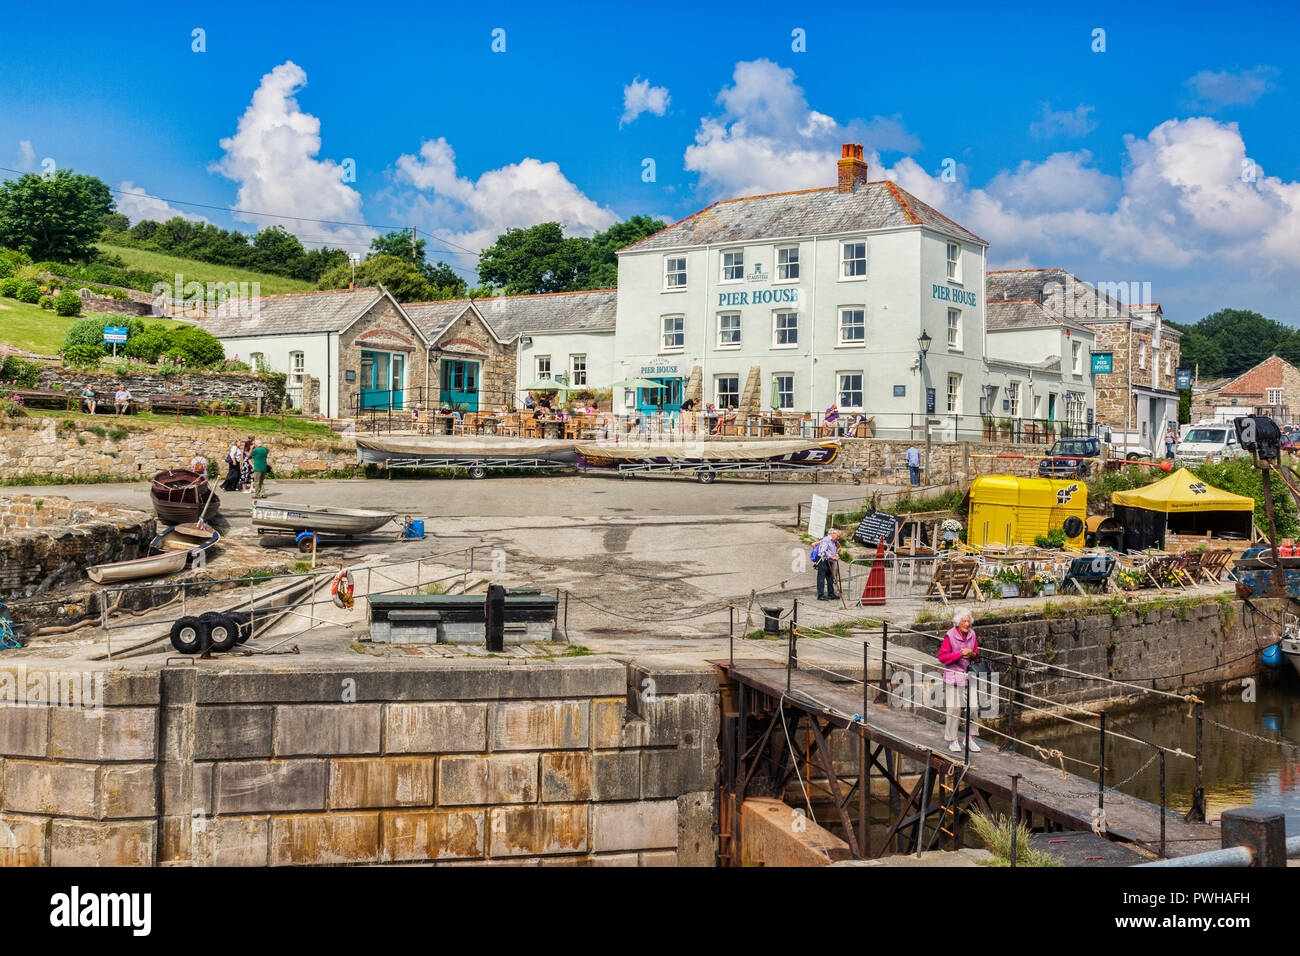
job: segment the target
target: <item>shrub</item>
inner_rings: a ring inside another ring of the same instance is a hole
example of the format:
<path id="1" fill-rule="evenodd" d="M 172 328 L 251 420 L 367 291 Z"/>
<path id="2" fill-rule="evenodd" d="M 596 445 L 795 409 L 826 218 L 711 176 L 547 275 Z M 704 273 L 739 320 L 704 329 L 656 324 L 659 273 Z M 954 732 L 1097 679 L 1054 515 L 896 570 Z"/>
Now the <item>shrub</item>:
<path id="1" fill-rule="evenodd" d="M 66 290 L 58 295 L 54 302 L 54 309 L 57 315 L 68 317 L 77 316 L 81 311 L 81 298 L 74 292 Z"/>
<path id="2" fill-rule="evenodd" d="M 1063 548 L 1066 540 L 1066 535 L 1063 528 L 1052 528 L 1045 534 L 1036 536 L 1035 541 L 1035 545 L 1040 548 L 1049 549 L 1059 549 Z"/>
<path id="3" fill-rule="evenodd" d="M 14 270 L 13 264 L 6 259 L 0 258 L 0 279 L 6 278 L 11 276 Z"/>
<path id="4" fill-rule="evenodd" d="M 144 327 L 143 331 L 129 339 L 123 354 L 129 358 L 139 359 L 151 363 L 156 363 L 160 355 L 170 347 L 170 330 L 161 324 L 152 324 Z"/>
<path id="5" fill-rule="evenodd" d="M 0 382 L 11 382 L 20 388 L 32 388 L 37 384 L 41 367 L 38 363 L 24 360 L 7 353 L 0 363 Z"/>
<path id="6" fill-rule="evenodd" d="M 20 284 L 14 297 L 19 301 L 31 304 L 37 304 L 41 295 L 40 288 L 37 282 L 28 279 Z"/>
<path id="7" fill-rule="evenodd" d="M 128 345 L 133 337 L 144 329 L 144 325 L 138 318 L 126 316 L 87 316 L 73 323 L 65 334 L 64 349 L 79 345 L 94 345 L 103 350 L 103 329 L 110 325 L 127 328 Z"/>
<path id="8" fill-rule="evenodd" d="M 119 441 L 128 435 L 127 429 L 115 428 L 108 431 L 107 436 L 111 441 Z"/>
<path id="9" fill-rule="evenodd" d="M 0 398 L 0 419 L 10 419 L 24 417 L 26 413 L 21 403 L 11 398 Z"/>
<path id="10" fill-rule="evenodd" d="M 49 311 L 54 309 L 55 300 L 53 296 L 45 295 L 38 300 L 38 305 L 41 309 Z"/>
<path id="11" fill-rule="evenodd" d="M 8 263 L 16 270 L 19 266 L 32 264 L 32 259 L 28 254 L 19 250 L 11 249 L 0 249 L 0 259 Z"/>
<path id="12" fill-rule="evenodd" d="M 10 276 L 0 279 L 0 296 L 12 298 L 15 297 L 20 284 L 19 280 L 15 277 Z"/>
<path id="13" fill-rule="evenodd" d="M 106 353 L 101 345 L 94 345 L 78 344 L 67 347 L 63 350 L 63 362 L 64 366 L 81 367 L 95 367 Z"/>
<path id="14" fill-rule="evenodd" d="M 177 352 L 185 358 L 186 364 L 192 367 L 205 367 L 224 360 L 224 350 L 220 342 L 206 330 L 192 326 L 185 326 L 171 331 L 168 348 L 166 354 Z"/>

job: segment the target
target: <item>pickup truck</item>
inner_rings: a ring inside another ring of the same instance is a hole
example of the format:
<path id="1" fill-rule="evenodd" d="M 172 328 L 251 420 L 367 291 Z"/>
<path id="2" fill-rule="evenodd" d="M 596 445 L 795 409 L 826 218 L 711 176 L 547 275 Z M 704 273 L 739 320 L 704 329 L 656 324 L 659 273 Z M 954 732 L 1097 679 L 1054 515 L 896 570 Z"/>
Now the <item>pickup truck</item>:
<path id="1" fill-rule="evenodd" d="M 1038 477 L 1055 478 L 1087 478 L 1093 461 L 1099 460 L 1101 452 L 1101 441 L 1097 438 L 1058 439 L 1051 447 L 1048 453 L 1049 457 L 1040 460 L 1038 468 Z"/>

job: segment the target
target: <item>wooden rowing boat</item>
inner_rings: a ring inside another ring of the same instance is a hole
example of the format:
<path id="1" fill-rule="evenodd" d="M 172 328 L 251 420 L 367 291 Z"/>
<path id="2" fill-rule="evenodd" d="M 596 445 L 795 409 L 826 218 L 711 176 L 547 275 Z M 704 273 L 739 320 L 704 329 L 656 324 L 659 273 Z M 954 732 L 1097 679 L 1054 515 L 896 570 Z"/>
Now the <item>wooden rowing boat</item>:
<path id="1" fill-rule="evenodd" d="M 108 584 L 173 573 L 183 570 L 189 557 L 189 553 L 181 550 L 175 550 L 126 561 L 102 564 L 87 569 L 87 574 L 94 583 Z"/>
<path id="2" fill-rule="evenodd" d="M 151 482 L 150 496 L 156 513 L 166 524 L 173 525 L 196 521 L 201 515 L 210 518 L 216 515 L 220 507 L 220 500 L 206 479 L 194 472 L 184 469 L 171 469 L 155 475 Z"/>
<path id="3" fill-rule="evenodd" d="M 212 528 L 201 528 L 197 525 L 167 526 L 151 543 L 152 549 L 157 552 L 180 552 L 191 558 L 200 553 L 205 552 L 220 540 L 220 534 Z"/>

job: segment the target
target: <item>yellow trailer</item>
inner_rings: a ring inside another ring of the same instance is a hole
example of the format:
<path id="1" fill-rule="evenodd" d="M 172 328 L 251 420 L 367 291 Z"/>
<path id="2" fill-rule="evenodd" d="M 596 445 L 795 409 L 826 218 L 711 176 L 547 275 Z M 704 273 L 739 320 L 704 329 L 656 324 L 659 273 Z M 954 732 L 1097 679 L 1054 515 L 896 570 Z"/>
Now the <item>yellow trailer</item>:
<path id="1" fill-rule="evenodd" d="M 977 478 L 971 485 L 967 544 L 975 547 L 1023 544 L 1034 545 L 1036 537 L 1056 528 L 1066 528 L 1068 546 L 1082 547 L 1084 540 L 1084 525 L 1087 515 L 1087 485 L 1084 481 L 994 475 Z M 1067 528 L 1067 520 L 1070 516 L 1079 519 Z M 1068 533 L 1078 528 L 1074 535 Z"/>

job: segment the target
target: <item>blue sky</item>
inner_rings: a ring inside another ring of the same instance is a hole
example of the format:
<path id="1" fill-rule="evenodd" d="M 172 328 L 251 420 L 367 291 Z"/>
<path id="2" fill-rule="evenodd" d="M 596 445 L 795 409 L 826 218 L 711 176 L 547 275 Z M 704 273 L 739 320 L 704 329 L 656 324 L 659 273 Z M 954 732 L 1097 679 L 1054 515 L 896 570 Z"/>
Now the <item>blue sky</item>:
<path id="1" fill-rule="evenodd" d="M 1300 15 L 1288 6 L 1094 4 L 1064 11 L 1004 4 L 922 6 L 906 11 L 852 4 L 849 19 L 788 4 L 462 4 L 450 9 L 414 3 L 259 5 L 61 5 L 57 30 L 44 7 L 27 5 L 7 12 L 10 35 L 31 38 L 7 48 L 0 102 L 0 167 L 37 170 L 45 157 L 123 188 L 220 208 L 172 207 L 228 227 L 254 229 L 277 219 L 230 214 L 230 206 L 286 216 L 380 225 L 415 223 L 443 239 L 433 253 L 466 270 L 475 251 L 506 227 L 557 218 L 582 235 L 638 212 L 677 219 L 720 197 L 832 184 L 839 141 L 864 142 L 875 178 L 892 178 L 990 241 L 991 267 L 1066 266 L 1090 281 L 1147 281 L 1170 318 L 1190 322 L 1224 305 L 1253 308 L 1293 325 L 1300 321 L 1300 167 L 1289 43 Z M 363 248 L 373 229 L 283 220 L 306 239 Z M 123 211 L 155 218 L 170 211 L 149 199 L 124 199 Z M 504 29 L 505 53 L 491 50 L 495 29 Z M 792 50 L 794 30 L 805 31 L 806 52 Z M 1093 52 L 1095 29 L 1105 30 L 1105 52 Z M 346 160 L 355 165 L 355 182 L 339 175 Z M 203 30 L 204 52 L 193 51 L 195 28 Z M 642 179 L 646 159 L 654 160 L 654 182 Z"/>

